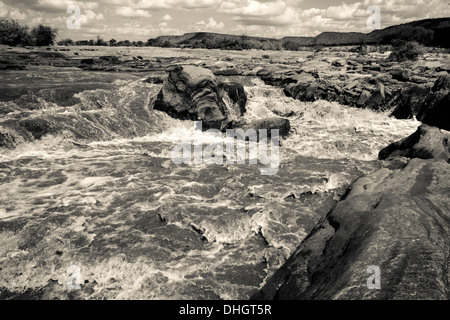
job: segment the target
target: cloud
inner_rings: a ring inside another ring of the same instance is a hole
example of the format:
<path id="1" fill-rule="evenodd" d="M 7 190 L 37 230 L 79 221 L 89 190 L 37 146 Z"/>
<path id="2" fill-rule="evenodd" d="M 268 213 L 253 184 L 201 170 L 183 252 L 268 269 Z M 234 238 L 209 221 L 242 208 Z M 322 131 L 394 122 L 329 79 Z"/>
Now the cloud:
<path id="1" fill-rule="evenodd" d="M 221 0 L 103 0 L 104 3 L 109 4 L 120 6 L 125 6 L 138 9 L 150 9 L 154 10 L 169 9 L 202 9 L 216 7 L 223 1 Z"/>
<path id="2" fill-rule="evenodd" d="M 147 18 L 151 17 L 151 15 L 148 11 L 140 9 L 136 9 L 128 7 L 123 6 L 115 9 L 114 14 L 117 16 L 133 19 L 142 17 Z"/>
<path id="3" fill-rule="evenodd" d="M 221 12 L 234 14 L 239 16 L 256 17 L 262 18 L 264 17 L 280 15 L 287 9 L 287 4 L 283 1 L 267 1 L 245 0 L 244 1 L 238 0 L 228 0 L 222 2 L 219 11 Z"/>
<path id="4" fill-rule="evenodd" d="M 60 29 L 63 34 L 67 32 L 66 21 L 69 16 L 66 11 L 68 6 L 73 4 L 80 5 L 82 29 L 78 31 L 70 30 L 70 34 L 76 37 L 86 35 L 92 32 L 104 32 L 105 36 L 114 36 L 114 32 L 126 35 L 131 39 L 137 39 L 142 36 L 154 36 L 172 34 L 181 34 L 195 30 L 223 30 L 229 33 L 271 37 L 296 36 L 314 36 L 323 31 L 337 31 L 346 32 L 351 31 L 368 33 L 367 20 L 371 13 L 366 11 L 370 5 L 378 5 L 381 10 L 381 27 L 423 19 L 449 16 L 450 7 L 447 0 L 360 0 L 318 1 L 316 6 L 314 1 L 290 0 L 97 0 L 0 0 L 0 18 L 16 18 L 32 26 L 39 22 L 46 24 L 53 24 Z M 145 24 L 152 15 L 158 17 L 153 25 Z M 122 25 L 123 20 L 116 17 L 123 17 L 133 24 Z M 133 23 L 140 21 L 140 26 Z"/>
<path id="5" fill-rule="evenodd" d="M 17 20 L 25 20 L 27 18 L 27 14 L 19 11 L 18 9 L 14 8 L 9 13 L 10 18 Z"/>
<path id="6" fill-rule="evenodd" d="M 104 19 L 104 15 L 101 13 L 97 14 L 97 13 L 91 10 L 85 10 L 81 15 L 80 19 L 81 25 L 85 25 L 95 21 L 103 21 Z"/>
<path id="7" fill-rule="evenodd" d="M 7 17 L 9 12 L 8 13 L 8 8 L 6 4 L 1 1 L 0 2 L 0 18 L 3 18 Z"/>
<path id="8" fill-rule="evenodd" d="M 354 14 L 356 11 L 361 5 L 360 3 L 356 3 L 348 5 L 349 4 L 343 3 L 341 5 L 337 6 L 332 6 L 328 7 L 324 13 L 324 17 L 326 18 L 330 18 L 334 20 L 345 20 L 352 19 Z"/>
<path id="9" fill-rule="evenodd" d="M 14 6 L 17 6 L 17 4 L 23 4 L 26 8 L 31 10 L 40 12 L 57 13 L 61 13 L 66 11 L 68 7 L 72 5 L 76 5 L 80 7 L 80 9 L 92 10 L 97 9 L 99 5 L 97 2 L 87 1 L 57 0 L 8 0 L 9 3 Z"/>
<path id="10" fill-rule="evenodd" d="M 218 22 L 212 17 L 210 17 L 208 21 L 209 22 L 201 21 L 197 22 L 195 26 L 196 30 L 212 30 L 223 29 L 225 26 L 226 25 L 222 22 Z"/>
<path id="11" fill-rule="evenodd" d="M 168 14 L 167 14 L 163 16 L 162 19 L 164 21 L 168 22 L 173 20 L 173 18 Z"/>
<path id="12" fill-rule="evenodd" d="M 110 5 L 123 6 L 132 8 L 136 9 L 153 10 L 157 10 L 170 8 L 169 7 L 167 3 L 167 0 L 102 0 L 104 4 Z"/>
<path id="13" fill-rule="evenodd" d="M 207 8 L 211 8 L 220 5 L 221 2 L 222 4 L 222 0 L 167 0 L 168 5 L 172 8 L 179 8 L 192 9 Z"/>
<path id="14" fill-rule="evenodd" d="M 6 4 L 2 1 L 0 1 L 0 18 L 8 18 L 18 20 L 24 20 L 29 16 L 24 12 L 23 12 L 16 8 L 8 5 Z"/>
<path id="15" fill-rule="evenodd" d="M 301 1 L 291 0 L 225 0 L 220 7 L 219 11 L 231 16 L 231 19 L 237 23 L 236 32 L 246 31 L 253 35 L 265 36 L 269 34 L 273 37 L 286 35 L 313 36 L 323 31 L 362 32 L 366 33 L 373 30 L 367 28 L 367 20 L 372 13 L 367 11 L 368 6 L 375 5 L 380 6 L 381 14 L 381 27 L 422 19 L 448 16 L 449 9 L 448 0 L 362 0 L 358 2 L 345 1 L 338 5 L 332 5 L 325 9 L 313 8 L 305 8 Z"/>

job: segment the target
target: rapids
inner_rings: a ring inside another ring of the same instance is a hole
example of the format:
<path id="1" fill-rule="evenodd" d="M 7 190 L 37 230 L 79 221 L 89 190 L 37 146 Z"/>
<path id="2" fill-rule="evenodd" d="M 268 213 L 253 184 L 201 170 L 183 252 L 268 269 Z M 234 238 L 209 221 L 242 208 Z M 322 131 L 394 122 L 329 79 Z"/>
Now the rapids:
<path id="1" fill-rule="evenodd" d="M 268 86 L 256 78 L 245 88 L 249 98 L 246 117 L 251 120 L 271 116 L 290 115 L 292 133 L 281 142 L 279 172 L 273 176 L 261 176 L 259 164 L 209 164 L 175 165 L 171 159 L 171 151 L 177 144 L 194 139 L 197 133 L 191 122 L 176 120 L 150 107 L 161 86 L 147 83 L 137 77 L 110 78 L 115 76 L 93 73 L 89 76 L 107 78 L 106 85 L 78 88 L 73 98 L 67 100 L 48 84 L 36 92 L 23 92 L 13 101 L 0 101 L 0 131 L 13 145 L 0 151 L 0 286 L 12 293 L 26 293 L 44 298 L 128 299 L 248 299 L 290 255 L 316 224 L 345 192 L 348 185 L 358 177 L 381 167 L 376 155 L 381 148 L 414 132 L 419 124 L 415 121 L 396 120 L 382 113 L 350 108 L 323 101 L 304 103 L 286 97 L 280 89 Z M 77 76 L 74 71 L 63 74 L 41 74 L 45 83 Z M 81 286 L 81 290 L 68 290 L 67 280 L 74 276 Z M 22 129 L 37 122 L 41 124 L 30 134 Z M 204 144 L 218 137 L 202 134 Z M 74 265 L 79 268 L 80 274 L 71 274 Z"/>

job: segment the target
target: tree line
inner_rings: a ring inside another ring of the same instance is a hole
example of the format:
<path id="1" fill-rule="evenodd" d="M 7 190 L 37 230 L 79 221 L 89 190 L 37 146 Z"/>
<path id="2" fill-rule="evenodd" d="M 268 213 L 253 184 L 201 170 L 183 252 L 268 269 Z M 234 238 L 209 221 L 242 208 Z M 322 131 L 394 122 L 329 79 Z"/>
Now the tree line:
<path id="1" fill-rule="evenodd" d="M 110 47 L 119 46 L 127 46 L 141 47 L 148 46 L 148 44 L 142 41 L 135 41 L 123 40 L 117 41 L 116 39 L 112 39 L 108 41 L 103 40 L 102 36 L 97 36 L 97 39 L 83 40 L 79 40 L 75 41 L 71 39 L 67 38 L 57 42 L 58 46 L 112 46 Z"/>
<path id="2" fill-rule="evenodd" d="M 11 46 L 16 46 L 20 45 L 25 46 L 46 46 L 54 44 L 58 33 L 58 29 L 54 28 L 40 24 L 36 26 L 31 29 L 27 26 L 22 25 L 15 20 L 6 20 L 2 19 L 0 22 L 0 44 L 3 44 Z"/>

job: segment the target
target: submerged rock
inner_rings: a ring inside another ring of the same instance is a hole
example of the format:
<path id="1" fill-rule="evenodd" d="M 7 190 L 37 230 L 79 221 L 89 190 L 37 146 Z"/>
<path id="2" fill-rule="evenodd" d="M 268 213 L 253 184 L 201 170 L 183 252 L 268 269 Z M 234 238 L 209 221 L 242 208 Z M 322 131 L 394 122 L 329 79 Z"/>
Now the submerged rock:
<path id="1" fill-rule="evenodd" d="M 437 128 L 426 125 L 421 125 L 415 133 L 408 137 L 393 143 L 380 151 L 379 155 L 379 159 L 382 160 L 392 157 L 403 157 L 428 159 L 432 158 L 445 160 L 446 161 L 450 161 L 450 132 L 446 132 Z"/>
<path id="2" fill-rule="evenodd" d="M 186 120 L 203 120 L 203 128 L 216 128 L 222 130 L 228 126 L 231 121 L 238 121 L 245 111 L 245 105 L 247 98 L 242 85 L 238 84 L 219 84 L 215 76 L 210 70 L 198 67 L 190 66 L 178 66 L 171 70 L 168 77 L 164 82 L 161 90 L 154 105 L 154 109 L 163 111 L 175 118 Z"/>
<path id="3" fill-rule="evenodd" d="M 289 119 L 273 117 L 272 118 L 268 118 L 254 121 L 249 123 L 244 124 L 241 128 L 245 131 L 251 129 L 256 130 L 259 134 L 259 130 L 267 130 L 267 137 L 271 138 L 271 130 L 279 130 L 278 132 L 279 136 L 287 136 L 291 128 Z"/>

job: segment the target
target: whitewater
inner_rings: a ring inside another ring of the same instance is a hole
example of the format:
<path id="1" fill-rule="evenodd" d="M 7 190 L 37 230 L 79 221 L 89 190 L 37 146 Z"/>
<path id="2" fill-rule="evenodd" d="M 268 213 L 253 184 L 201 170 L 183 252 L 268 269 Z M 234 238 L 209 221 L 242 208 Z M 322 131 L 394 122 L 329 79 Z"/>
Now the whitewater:
<path id="1" fill-rule="evenodd" d="M 281 89 L 266 85 L 256 77 L 246 83 L 245 90 L 248 96 L 246 120 L 286 115 L 292 123 L 289 137 L 281 139 L 279 172 L 273 176 L 260 175 L 261 164 L 174 164 L 170 152 L 176 145 L 197 134 L 192 122 L 174 119 L 151 107 L 162 85 L 147 83 L 139 76 L 120 76 L 101 88 L 84 88 L 74 95 L 76 102 L 67 106 L 52 98 L 57 94 L 49 85 L 46 99 L 25 92 L 18 100 L 0 102 L 1 117 L 0 128 L 15 144 L 10 148 L 2 148 L 0 156 L 0 285 L 11 292 L 39 293 L 44 298 L 123 299 L 248 299 L 279 268 L 318 222 L 345 193 L 348 186 L 356 179 L 381 167 L 376 155 L 384 146 L 412 134 L 421 123 L 414 120 L 396 120 L 383 113 L 347 107 L 332 102 L 320 101 L 305 103 L 286 97 Z M 58 81 L 81 76 L 77 71 L 21 75 L 45 81 L 58 76 Z M 18 122 L 30 125 L 40 123 L 34 136 L 19 130 Z M 109 78 L 105 73 L 92 73 L 84 76 L 84 83 Z M 68 278 L 80 284 L 79 290 L 68 290 Z M 202 133 L 204 143 L 218 138 Z M 5 81 L 21 73 L 5 73 Z"/>

